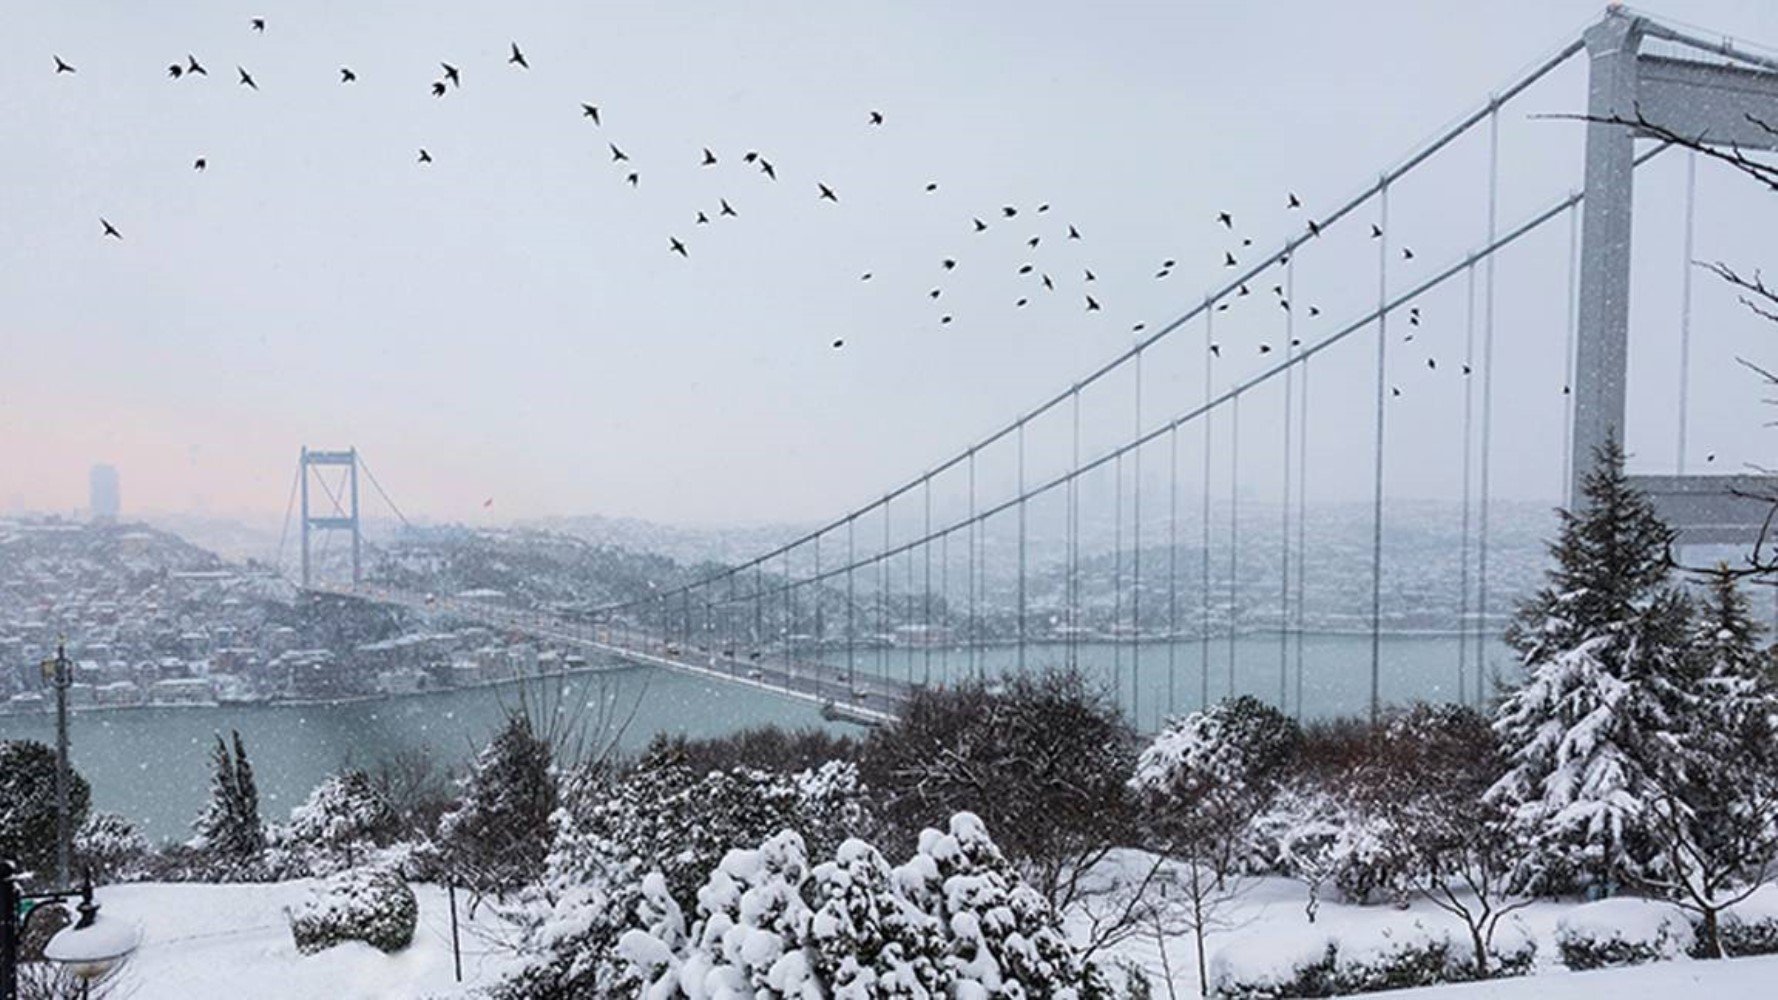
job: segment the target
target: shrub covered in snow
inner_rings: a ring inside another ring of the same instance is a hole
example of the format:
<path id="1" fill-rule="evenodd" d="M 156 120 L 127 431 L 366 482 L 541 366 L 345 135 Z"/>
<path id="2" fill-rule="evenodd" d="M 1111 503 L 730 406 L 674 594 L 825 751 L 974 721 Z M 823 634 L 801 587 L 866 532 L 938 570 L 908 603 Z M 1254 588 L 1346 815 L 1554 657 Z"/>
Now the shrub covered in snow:
<path id="1" fill-rule="evenodd" d="M 1595 902 L 1575 907 L 1562 917 L 1556 928 L 1556 942 L 1564 965 L 1576 971 L 1673 959 L 1687 953 L 1694 944 L 1694 932 L 1685 912 L 1666 902 L 1624 897 Z"/>
<path id="2" fill-rule="evenodd" d="M 553 766 L 553 747 L 535 732 L 530 718 L 524 711 L 512 711 L 495 737 L 478 753 L 461 785 L 461 799 L 441 820 L 437 837 L 453 880 L 480 892 L 501 894 L 532 881 L 541 873 L 549 846 L 549 819 L 558 804 L 558 788 Z"/>
<path id="3" fill-rule="evenodd" d="M 291 814 L 289 824 L 271 832 L 272 867 L 283 877 L 322 876 L 351 868 L 365 861 L 370 852 L 393 841 L 399 832 L 399 819 L 373 786 L 368 773 L 353 769 L 330 775 Z"/>
<path id="4" fill-rule="evenodd" d="M 1759 888 L 1745 900 L 1721 916 L 1718 929 L 1723 953 L 1730 957 L 1741 957 L 1778 953 L 1778 884 L 1768 884 Z M 1716 957 L 1705 952 L 1701 934 L 1698 946 L 1693 952 L 1701 957 Z M 1699 922 L 1694 915 L 1694 927 Z"/>
<path id="5" fill-rule="evenodd" d="M 834 861 L 810 868 L 800 836 L 785 830 L 754 849 L 729 852 L 698 893 L 697 918 L 688 928 L 660 879 L 651 877 L 644 885 L 646 927 L 624 933 L 618 948 L 649 998 L 950 996 L 961 998 L 1018 997 L 1067 999 L 1110 995 L 1106 982 L 1076 956 L 1045 898 L 1024 882 L 995 846 L 978 818 L 966 812 L 953 817 L 947 832 L 925 830 L 913 859 L 891 871 L 872 847 L 852 839 L 841 846 Z"/>
<path id="6" fill-rule="evenodd" d="M 96 812 L 91 814 L 75 834 L 73 845 L 75 868 L 90 871 L 96 882 L 130 881 L 142 874 L 150 847 L 147 839 L 126 819 L 116 813 Z"/>
<path id="7" fill-rule="evenodd" d="M 1249 935 L 1220 949 L 1210 967 L 1210 988 L 1213 996 L 1251 1000 L 1291 997 L 1327 997 L 1467 981 L 1477 977 L 1467 940 L 1449 929 L 1417 920 L 1332 931 L 1300 926 Z M 1490 956 L 1491 975 L 1514 975 L 1528 973 L 1535 961 L 1535 943 L 1521 925 L 1497 936 L 1496 949 Z"/>
<path id="8" fill-rule="evenodd" d="M 411 888 L 395 873 L 383 868 L 361 868 L 340 873 L 317 885 L 307 900 L 289 913 L 289 923 L 298 951 L 311 955 L 346 941 L 361 941 L 389 954 L 407 947 L 412 941 L 417 922 L 417 902 Z"/>

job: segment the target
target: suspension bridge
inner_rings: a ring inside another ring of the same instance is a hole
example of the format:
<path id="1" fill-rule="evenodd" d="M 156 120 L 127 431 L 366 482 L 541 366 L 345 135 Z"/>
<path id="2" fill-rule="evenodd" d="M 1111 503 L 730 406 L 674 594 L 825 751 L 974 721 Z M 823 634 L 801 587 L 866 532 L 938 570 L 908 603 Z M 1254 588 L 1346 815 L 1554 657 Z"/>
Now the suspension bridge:
<path id="1" fill-rule="evenodd" d="M 1302 213 L 1301 228 L 1226 270 L 1227 279 L 1064 388 L 895 487 L 758 556 L 593 609 L 568 611 L 390 590 L 362 574 L 357 451 L 304 451 L 300 468 L 303 587 L 354 594 L 596 650 L 609 658 L 779 691 L 867 722 L 896 715 L 913 689 L 1064 664 L 1094 673 L 1138 725 L 1245 690 L 1300 714 L 1319 679 L 1305 652 L 1310 584 L 1333 595 L 1369 646 L 1362 696 L 1371 714 L 1402 693 L 1384 686 L 1385 582 L 1402 603 L 1446 606 L 1457 640 L 1451 662 L 1417 664 L 1446 700 L 1485 699 L 1503 609 L 1495 557 L 1501 466 L 1549 469 L 1550 495 L 1573 501 L 1595 448 L 1629 433 L 1629 381 L 1637 178 L 1656 160 L 1683 160 L 1681 192 L 1657 187 L 1656 203 L 1680 206 L 1680 243 L 1660 266 L 1678 286 L 1675 314 L 1639 318 L 1678 364 L 1654 366 L 1678 398 L 1673 472 L 1639 477 L 1686 543 L 1746 543 L 1766 512 L 1744 494 L 1774 485 L 1765 476 L 1701 475 L 1687 447 L 1699 174 L 1711 161 L 1659 137 L 1679 135 L 1738 151 L 1772 151 L 1778 111 L 1778 61 L 1758 49 L 1614 7 L 1579 36 L 1564 43 L 1330 210 Z M 1406 594 L 1400 583 L 1426 555 L 1390 537 L 1395 502 L 1432 480 L 1455 494 L 1456 577 Z M 1333 472 L 1364 480 L 1362 545 L 1312 523 L 1313 485 Z M 319 579 L 310 542 L 337 531 L 351 534 L 350 581 Z M 1502 123 L 1540 119 L 1538 149 L 1511 161 L 1503 150 Z M 1276 637 L 1266 670 L 1238 662 L 1237 636 Z M 1521 160 L 1538 183 L 1514 182 L 1525 210 L 1507 209 L 1502 173 Z M 1579 174 L 1545 147 L 1575 145 Z M 1338 574 L 1310 556 L 1337 545 Z M 1436 202 L 1415 186 L 1441 170 Z M 1365 425 L 1362 443 L 1324 427 Z"/>

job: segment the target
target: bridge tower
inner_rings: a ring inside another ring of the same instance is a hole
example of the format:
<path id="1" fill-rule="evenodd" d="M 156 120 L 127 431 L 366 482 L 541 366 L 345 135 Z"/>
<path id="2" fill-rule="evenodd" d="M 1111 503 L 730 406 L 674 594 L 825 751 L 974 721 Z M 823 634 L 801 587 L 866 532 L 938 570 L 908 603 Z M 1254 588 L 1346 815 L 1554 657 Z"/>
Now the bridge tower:
<path id="1" fill-rule="evenodd" d="M 340 451 L 312 450 L 306 446 L 301 450 L 299 472 L 301 516 L 301 578 L 304 589 L 311 587 L 312 577 L 311 541 L 313 532 L 337 530 L 349 531 L 351 536 L 352 583 L 355 588 L 361 583 L 361 542 L 358 475 L 359 463 L 355 447 Z M 311 503 L 311 482 L 333 467 L 344 467 L 348 470 L 346 480 L 346 497 L 335 496 L 323 478 L 320 484 L 329 502 L 328 513 L 314 515 Z"/>
<path id="2" fill-rule="evenodd" d="M 1622 442 L 1625 425 L 1632 228 L 1634 143 L 1641 131 L 1613 121 L 1637 120 L 1717 146 L 1764 151 L 1778 148 L 1778 138 L 1752 119 L 1759 116 L 1773 125 L 1771 108 L 1778 106 L 1778 62 L 1719 43 L 1692 37 L 1613 5 L 1584 38 L 1590 65 L 1572 435 L 1574 462 L 1568 501 L 1576 506 L 1593 449 L 1614 434 Z M 1760 477 L 1673 475 L 1633 477 L 1687 543 L 1745 543 L 1755 539 L 1768 505 L 1740 494 L 1777 485 Z M 1643 52 L 1643 41 L 1655 37 L 1713 61 Z"/>

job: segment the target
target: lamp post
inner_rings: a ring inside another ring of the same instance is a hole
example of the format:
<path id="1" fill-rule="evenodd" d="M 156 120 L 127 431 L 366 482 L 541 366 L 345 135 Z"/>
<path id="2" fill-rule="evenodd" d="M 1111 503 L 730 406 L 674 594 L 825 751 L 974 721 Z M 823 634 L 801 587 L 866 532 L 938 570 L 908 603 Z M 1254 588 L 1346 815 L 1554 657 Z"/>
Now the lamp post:
<path id="1" fill-rule="evenodd" d="M 138 934 L 135 927 L 115 918 L 100 918 L 100 905 L 94 900 L 90 870 L 78 889 L 66 888 L 40 893 L 20 894 L 15 881 L 21 874 L 13 862 L 0 858 L 0 1000 L 19 1000 L 18 951 L 29 919 L 46 903 L 79 898 L 76 921 L 53 936 L 45 948 L 43 957 L 64 967 L 85 986 L 107 975 L 136 948 Z"/>
<path id="2" fill-rule="evenodd" d="M 70 850 L 71 840 L 69 798 L 70 779 L 67 693 L 72 681 L 69 661 L 65 652 L 65 639 L 59 639 L 55 656 L 41 664 L 43 673 L 54 689 L 56 702 L 56 763 L 55 783 L 57 810 L 57 879 L 56 884 L 66 886 L 70 884 Z"/>

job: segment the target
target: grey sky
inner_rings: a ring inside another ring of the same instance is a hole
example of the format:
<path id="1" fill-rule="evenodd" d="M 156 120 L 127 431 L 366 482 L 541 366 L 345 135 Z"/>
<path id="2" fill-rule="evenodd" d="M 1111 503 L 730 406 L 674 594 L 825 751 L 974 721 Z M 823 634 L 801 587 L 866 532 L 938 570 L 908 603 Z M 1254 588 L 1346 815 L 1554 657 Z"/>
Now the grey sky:
<path id="1" fill-rule="evenodd" d="M 1593 2 L 1292 3 L 652 4 L 50 4 L 13 14 L 0 38 L 0 130 L 12 140 L 0 174 L 0 503 L 66 511 L 82 505 L 90 462 L 119 466 L 127 507 L 282 513 L 298 447 L 357 445 L 408 512 L 449 519 L 597 512 L 693 522 L 801 520 L 836 512 L 916 473 L 1128 345 L 1131 323 L 1169 320 L 1223 278 L 1220 208 L 1265 247 L 1303 224 L 1282 202 L 1294 190 L 1312 212 L 1337 201 L 1601 12 Z M 1554 495 L 1566 230 L 1558 225 L 1523 263 L 1501 263 L 1500 364 L 1533 373 L 1503 386 L 1499 490 L 1523 498 Z M 1638 361 L 1633 446 L 1648 462 L 1671 464 L 1668 328 L 1677 280 L 1678 159 L 1649 167 L 1638 218 Z M 1731 362 L 1765 343 L 1723 290 L 1701 279 L 1693 446 L 1728 465 L 1762 457 L 1757 390 Z M 1578 184 L 1578 130 L 1524 115 L 1579 107 L 1578 65 L 1503 121 L 1503 221 L 1514 221 Z M 1460 342 L 1461 287 L 1435 305 L 1444 347 L 1405 346 L 1392 373 L 1427 409 L 1402 412 L 1400 491 L 1434 496 L 1455 481 L 1447 456 L 1461 384 L 1421 373 L 1426 356 Z M 1362 491 L 1370 348 L 1353 343 L 1327 368 L 1315 434 L 1328 497 Z M 1430 270 L 1477 240 L 1481 174 L 1457 168 L 1399 196 L 1399 231 Z M 1709 170 L 1700 186 L 1699 256 L 1769 264 L 1770 199 Z M 1361 243 L 1297 278 L 1336 320 L 1375 296 L 1374 264 Z M 1752 40 L 1778 43 L 1778 9 L 1765 0 L 1693 0 L 1654 12 Z M 1195 402 L 1203 352 L 1181 352 L 1145 405 L 1152 419 Z M 208 78 L 168 80 L 164 67 L 191 52 L 208 66 Z M 441 59 L 462 67 L 463 88 L 430 97 Z M 1059 285 L 1046 294 L 1014 272 L 1027 259 Z M 776 184 L 740 160 L 752 148 L 777 166 Z M 694 225 L 726 196 L 741 217 Z M 505 65 L 510 40 L 525 48 L 531 71 Z M 1259 363 L 1244 347 L 1218 380 Z M 601 106 L 602 128 L 579 116 L 582 100 Z M 255 75 L 258 93 L 236 85 L 237 64 Z M 670 235 L 688 243 L 689 260 L 668 253 Z M 102 239 L 100 215 L 126 238 Z M 52 74 L 54 54 L 79 70 Z"/>

